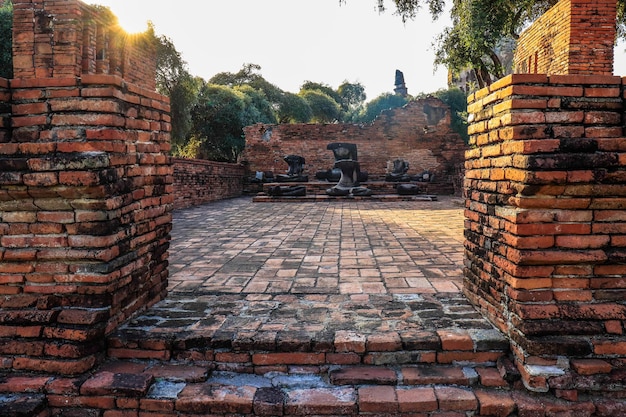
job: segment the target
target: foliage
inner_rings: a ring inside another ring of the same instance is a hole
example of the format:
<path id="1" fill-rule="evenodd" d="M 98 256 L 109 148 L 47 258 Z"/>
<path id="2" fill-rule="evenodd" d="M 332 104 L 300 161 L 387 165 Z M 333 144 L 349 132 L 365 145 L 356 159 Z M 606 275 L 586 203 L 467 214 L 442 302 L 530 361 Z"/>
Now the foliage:
<path id="1" fill-rule="evenodd" d="M 345 112 L 357 109 L 362 106 L 365 101 L 367 97 L 365 93 L 365 88 L 362 84 L 358 83 L 349 83 L 348 81 L 344 81 L 337 89 L 337 92 L 340 98 L 340 105 Z"/>
<path id="2" fill-rule="evenodd" d="M 288 92 L 284 92 L 280 104 L 277 109 L 277 115 L 279 123 L 306 123 L 310 121 L 313 115 L 311 108 L 305 99 L 295 94 Z"/>
<path id="3" fill-rule="evenodd" d="M 367 103 L 363 112 L 356 121 L 364 123 L 370 123 L 374 121 L 384 110 L 402 107 L 407 104 L 410 100 L 409 98 L 391 93 L 384 93 Z"/>
<path id="4" fill-rule="evenodd" d="M 154 38 L 156 46 L 156 53 L 157 63 L 156 78 L 157 90 L 162 94 L 169 95 L 181 78 L 187 77 L 189 74 L 187 68 L 187 64 L 183 59 L 181 54 L 176 48 L 171 39 L 163 35 L 155 36 L 153 23 L 148 22 L 148 33 L 152 34 Z"/>
<path id="5" fill-rule="evenodd" d="M 436 54 L 435 65 L 443 65 L 455 73 L 469 69 L 473 70 L 480 87 L 484 87 L 505 74 L 506 69 L 501 60 L 498 50 L 503 44 L 516 39 L 524 28 L 555 4 L 559 0 L 451 0 L 451 9 L 452 27 L 447 27 L 435 40 Z M 376 0 L 381 11 L 386 9 L 386 3 L 393 3 L 399 16 L 405 21 L 414 18 L 422 7 L 428 7 L 433 19 L 437 19 L 444 10 L 445 0 Z M 617 20 L 618 38 L 626 39 L 626 0 L 617 0 L 618 13 Z"/>
<path id="6" fill-rule="evenodd" d="M 331 96 L 319 90 L 302 90 L 299 94 L 308 104 L 310 106 L 312 113 L 312 117 L 311 121 L 317 123 L 333 123 L 338 121 L 341 115 L 341 109 L 339 105 Z"/>
<path id="7" fill-rule="evenodd" d="M 0 8 L 0 77 L 9 79 L 13 77 L 12 41 L 13 9 L 12 1 L 8 0 Z"/>
<path id="8" fill-rule="evenodd" d="M 357 83 L 351 83 L 345 80 L 336 90 L 326 84 L 309 81 L 305 81 L 301 87 L 300 93 L 301 97 L 307 91 L 317 91 L 331 98 L 340 108 L 340 112 L 336 119 L 339 122 L 344 122 L 352 120 L 358 112 L 362 110 L 362 105 L 366 98 L 364 85 Z"/>
<path id="9" fill-rule="evenodd" d="M 312 91 L 318 91 L 332 98 L 337 104 L 341 103 L 342 99 L 338 92 L 328 85 L 323 83 L 319 83 L 310 81 L 305 81 L 301 86 L 300 91 L 302 92 L 307 90 Z"/>
<path id="10" fill-rule="evenodd" d="M 197 101 L 199 90 L 203 82 L 200 78 L 191 77 L 190 73 L 185 73 L 173 86 L 169 95 L 170 101 L 171 123 L 171 138 L 173 149 L 185 144 L 192 126 L 191 111 L 192 107 Z"/>
<path id="11" fill-rule="evenodd" d="M 186 145 L 191 127 L 191 109 L 196 101 L 202 80 L 191 75 L 187 68 L 187 64 L 183 59 L 181 55 L 169 37 L 156 35 L 154 26 L 150 21 L 145 35 L 151 37 L 156 49 L 156 84 L 158 92 L 170 98 L 171 124 L 171 137 L 174 154 L 178 154 L 178 150 Z"/>
<path id="12" fill-rule="evenodd" d="M 257 90 L 262 91 L 270 102 L 276 105 L 280 103 L 284 92 L 278 87 L 264 79 L 260 73 L 257 72 L 261 70 L 260 65 L 248 63 L 243 65 L 242 69 L 235 73 L 226 72 L 218 73 L 208 80 L 208 83 L 233 87 L 247 85 Z"/>
<path id="13" fill-rule="evenodd" d="M 277 117 L 273 109 L 264 92 L 256 89 L 249 85 L 242 85 L 234 88 L 234 90 L 243 94 L 243 96 L 245 107 L 242 122 L 250 124 L 258 123 L 273 124 L 277 123 Z"/>
<path id="14" fill-rule="evenodd" d="M 243 149 L 244 143 L 242 130 L 245 125 L 246 113 L 244 94 L 228 87 L 211 84 L 204 84 L 200 90 L 197 102 L 191 109 L 192 124 L 191 135 L 201 141 L 198 158 L 227 162 L 235 162 L 238 155 Z"/>

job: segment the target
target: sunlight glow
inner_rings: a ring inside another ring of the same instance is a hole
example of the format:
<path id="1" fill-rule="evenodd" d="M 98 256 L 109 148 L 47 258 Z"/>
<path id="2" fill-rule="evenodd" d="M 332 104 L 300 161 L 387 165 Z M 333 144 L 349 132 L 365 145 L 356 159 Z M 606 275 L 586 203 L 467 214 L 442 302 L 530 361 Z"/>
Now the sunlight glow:
<path id="1" fill-rule="evenodd" d="M 146 31 L 148 27 L 147 21 L 142 21 L 133 16 L 126 16 L 123 14 L 117 14 L 118 20 L 120 25 L 127 33 L 131 34 L 142 33 Z"/>

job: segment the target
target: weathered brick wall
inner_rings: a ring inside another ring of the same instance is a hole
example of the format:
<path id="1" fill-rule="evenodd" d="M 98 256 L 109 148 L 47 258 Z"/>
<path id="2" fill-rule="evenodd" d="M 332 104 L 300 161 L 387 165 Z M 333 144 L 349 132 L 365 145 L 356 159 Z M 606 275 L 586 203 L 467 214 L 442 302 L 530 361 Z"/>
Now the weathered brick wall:
<path id="1" fill-rule="evenodd" d="M 134 312 L 159 300 L 165 295 L 167 284 L 167 257 L 173 198 L 169 134 L 170 124 L 168 99 L 143 86 L 127 82 L 118 75 L 75 73 L 82 57 L 72 38 L 84 30 L 80 12 L 88 9 L 78 1 L 46 1 L 34 3 L 23 0 L 15 0 L 15 45 L 19 78 L 10 81 L 12 111 L 10 133 L 0 132 L 0 308 L 0 367 L 7 369 L 73 374 L 88 370 L 105 355 L 104 336 Z M 55 41 L 51 53 L 37 40 L 51 38 L 46 28 L 53 33 Z M 0 97 L 6 97 L 5 83 L 0 81 Z M 40 18 L 50 20 L 52 26 L 37 23 Z"/>
<path id="2" fill-rule="evenodd" d="M 216 162 L 212 161 L 183 159 L 173 159 L 174 179 L 174 209 L 180 209 L 218 200 L 241 196 L 243 192 L 243 187 L 246 171 L 242 165 Z"/>
<path id="3" fill-rule="evenodd" d="M 365 125 L 347 124 L 292 124 L 270 125 L 257 124 L 245 128 L 246 144 L 241 160 L 249 164 L 250 171 L 271 171 L 276 174 L 285 173 L 289 167 L 282 158 L 289 154 L 302 155 L 306 159 L 305 171 L 313 181 L 316 172 L 331 169 L 334 163 L 334 156 L 332 151 L 325 149 L 329 143 L 338 142 L 353 143 L 357 145 L 359 162 L 362 170 L 367 171 L 372 179 L 383 179 L 391 162 L 398 158 L 408 161 L 410 165 L 409 174 L 415 175 L 427 170 L 434 172 L 436 180 L 452 182 L 453 178 L 462 168 L 463 156 L 466 146 L 460 136 L 450 129 L 450 109 L 438 99 L 430 98 L 413 102 L 404 107 L 383 112 L 372 124 Z"/>
<path id="4" fill-rule="evenodd" d="M 572 76 L 512 75 L 470 96 L 470 145 L 474 147 L 466 153 L 466 264 L 465 275 L 466 295 L 502 330 L 509 335 L 526 384 L 533 390 L 624 390 L 619 371 L 610 372 L 611 366 L 622 367 L 626 356 L 626 213 L 626 139 L 623 135 L 623 98 L 622 79 L 610 76 Z M 605 370 L 593 375 L 579 375 L 575 372 L 590 363 L 597 369 L 602 368 L 589 359 L 601 360 Z"/>
<path id="5" fill-rule="evenodd" d="M 147 37 L 140 35 L 128 36 L 116 22 L 115 17 L 99 9 L 76 0 L 65 1 L 41 0 L 34 2 L 23 0 L 15 0 L 14 5 L 14 46 L 14 78 L 54 78 L 77 77 L 83 74 L 107 74 L 121 76 L 126 81 L 151 90 L 155 89 L 156 81 L 154 76 L 156 69 L 155 47 Z"/>
<path id="6" fill-rule="evenodd" d="M 532 26 L 522 33 L 517 43 L 514 59 L 515 73 L 555 74 L 578 74 L 613 75 L 614 44 L 616 33 L 616 0 L 589 1 L 585 0 L 561 0 L 547 12 L 535 21 Z"/>

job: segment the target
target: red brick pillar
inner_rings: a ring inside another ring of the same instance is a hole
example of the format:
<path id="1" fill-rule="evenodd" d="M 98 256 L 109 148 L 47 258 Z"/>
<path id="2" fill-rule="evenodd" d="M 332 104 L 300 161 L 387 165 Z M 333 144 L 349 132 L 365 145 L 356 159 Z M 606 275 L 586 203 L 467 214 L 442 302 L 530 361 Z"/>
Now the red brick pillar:
<path id="1" fill-rule="evenodd" d="M 88 370 L 103 357 L 105 350 L 104 336 L 133 313 L 163 298 L 167 288 L 167 253 L 171 226 L 172 170 L 169 158 L 169 101 L 145 86 L 127 82 L 119 76 L 81 73 L 96 66 L 85 62 L 93 57 L 74 47 L 74 38 L 89 32 L 76 10 L 96 12 L 78 1 L 36 1 L 15 0 L 15 29 L 16 79 L 10 80 L 12 99 L 11 130 L 0 134 L 0 285 L 0 368 L 74 374 Z M 144 74 L 154 67 L 154 54 L 149 50 L 140 52 L 147 58 Z M 49 49 L 38 41 L 50 36 L 49 29 L 58 41 Z M 0 81 L 0 98 L 5 97 L 3 85 Z"/>
<path id="2" fill-rule="evenodd" d="M 626 279 L 626 139 L 623 135 L 623 102 L 621 78 L 609 76 L 577 76 L 511 75 L 470 96 L 471 150 L 466 153 L 466 254 L 465 293 L 511 340 L 513 351 L 526 386 L 537 391 L 557 390 L 564 392 L 600 389 L 624 389 L 623 382 L 610 385 L 620 378 L 617 368 L 623 371 L 626 358 Z"/>
<path id="3" fill-rule="evenodd" d="M 515 73 L 603 75 L 613 75 L 614 45 L 616 34 L 617 0 L 560 0 L 521 34 L 517 42 L 514 57 Z"/>

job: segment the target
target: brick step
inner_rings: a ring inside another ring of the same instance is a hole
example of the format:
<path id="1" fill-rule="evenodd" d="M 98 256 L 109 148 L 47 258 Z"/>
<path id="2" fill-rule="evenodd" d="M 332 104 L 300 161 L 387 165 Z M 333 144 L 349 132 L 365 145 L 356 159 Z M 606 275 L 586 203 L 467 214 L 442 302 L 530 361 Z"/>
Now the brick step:
<path id="1" fill-rule="evenodd" d="M 256 203 L 269 202 L 306 202 L 327 201 L 351 199 L 352 200 L 366 200 L 391 202 L 392 201 L 437 201 L 438 197 L 435 195 L 430 194 L 408 195 L 386 194 L 375 194 L 371 196 L 332 196 L 317 194 L 319 195 L 293 196 L 283 196 L 275 197 L 267 195 L 258 195 L 253 197 L 252 201 Z"/>
<path id="2" fill-rule="evenodd" d="M 316 373 L 323 372 L 328 366 L 343 365 L 384 365 L 449 364 L 462 362 L 470 365 L 493 364 L 509 353 L 509 341 L 496 329 L 464 329 L 396 332 L 384 332 L 369 334 L 352 331 L 340 331 L 320 333 L 289 331 L 280 333 L 272 332 L 214 333 L 208 337 L 199 333 L 190 335 L 178 334 L 174 337 L 162 336 L 153 332 L 140 332 L 135 329 L 121 329 L 108 338 L 108 357 L 112 359 L 130 359 L 177 360 L 212 366 L 219 370 L 229 371 L 234 370 L 255 373 L 274 371 L 286 372 L 290 367 L 305 367 L 309 372 Z"/>
<path id="3" fill-rule="evenodd" d="M 361 186 L 365 187 L 373 191 L 375 195 L 390 195 L 397 194 L 396 187 L 399 184 L 409 184 L 416 185 L 419 189 L 421 194 L 441 194 L 450 195 L 455 192 L 450 183 L 426 182 L 403 182 L 373 181 L 361 182 Z M 282 186 L 305 186 L 307 191 L 307 195 L 322 195 L 326 196 L 326 190 L 336 185 L 336 183 L 323 181 L 309 181 L 311 182 L 273 183 L 265 183 L 261 185 L 259 191 L 266 192 L 269 187 Z"/>
<path id="4" fill-rule="evenodd" d="M 91 374 L 74 377 L 8 376 L 0 379 L 0 415 L 7 417 L 51 417 L 55 416 L 88 417 L 132 417 L 257 416 L 350 416 L 464 417 L 469 416 L 511 417 L 526 416 L 541 417 L 575 415 L 581 417 L 612 417 L 626 414 L 625 401 L 596 398 L 574 402 L 543 394 L 533 394 L 519 388 L 519 384 L 508 378 L 506 360 L 502 360 L 499 367 L 491 366 L 477 367 L 442 365 L 408 367 L 330 367 L 324 375 L 304 372 L 272 372 L 257 374 L 218 371 L 184 363 L 149 361 L 109 361 Z"/>

